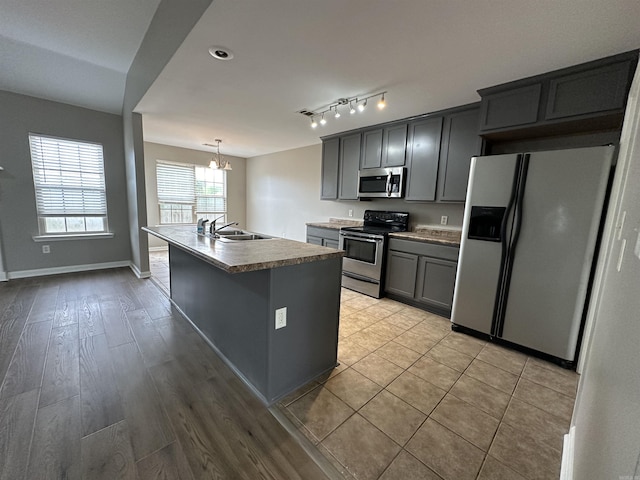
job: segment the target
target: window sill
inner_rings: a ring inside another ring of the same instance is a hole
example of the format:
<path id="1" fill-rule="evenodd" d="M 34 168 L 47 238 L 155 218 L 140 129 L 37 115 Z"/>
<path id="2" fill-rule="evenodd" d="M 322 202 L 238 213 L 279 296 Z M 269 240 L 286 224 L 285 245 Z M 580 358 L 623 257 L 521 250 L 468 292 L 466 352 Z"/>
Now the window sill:
<path id="1" fill-rule="evenodd" d="M 107 233 L 101 233 L 89 234 L 85 233 L 77 234 L 46 235 L 40 235 L 32 237 L 35 242 L 48 242 L 55 241 L 78 240 L 85 240 L 100 239 L 113 238 L 115 233 L 105 232 Z"/>

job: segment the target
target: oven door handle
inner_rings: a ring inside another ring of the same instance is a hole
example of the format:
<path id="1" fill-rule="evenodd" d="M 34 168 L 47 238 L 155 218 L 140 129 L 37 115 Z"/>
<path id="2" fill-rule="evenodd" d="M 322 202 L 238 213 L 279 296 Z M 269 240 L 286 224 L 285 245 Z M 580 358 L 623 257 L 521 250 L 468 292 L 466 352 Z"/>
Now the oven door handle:
<path id="1" fill-rule="evenodd" d="M 341 236 L 345 239 L 349 239 L 358 241 L 362 241 L 372 243 L 377 243 L 382 242 L 382 239 L 369 238 L 358 236 L 347 235 L 341 234 Z"/>

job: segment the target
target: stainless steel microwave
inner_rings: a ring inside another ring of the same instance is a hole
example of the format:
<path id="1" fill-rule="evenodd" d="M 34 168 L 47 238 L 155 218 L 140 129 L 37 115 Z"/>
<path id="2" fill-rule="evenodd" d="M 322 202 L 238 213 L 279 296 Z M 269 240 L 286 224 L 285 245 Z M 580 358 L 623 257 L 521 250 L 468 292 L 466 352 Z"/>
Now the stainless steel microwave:
<path id="1" fill-rule="evenodd" d="M 406 168 L 402 167 L 391 167 L 393 168 L 370 169 L 360 170 L 358 180 L 358 198 L 400 198 L 404 197 L 405 177 Z"/>

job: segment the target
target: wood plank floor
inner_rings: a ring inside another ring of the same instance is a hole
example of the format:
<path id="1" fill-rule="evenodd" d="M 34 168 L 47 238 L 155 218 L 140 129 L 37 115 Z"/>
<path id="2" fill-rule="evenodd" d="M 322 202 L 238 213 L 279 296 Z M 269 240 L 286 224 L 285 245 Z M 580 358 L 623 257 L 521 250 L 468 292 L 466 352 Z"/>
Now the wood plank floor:
<path id="1" fill-rule="evenodd" d="M 220 360 L 151 281 L 137 279 L 127 268 L 0 282 L 0 480 L 107 479 L 165 480 L 228 479 L 324 479 L 328 478 L 298 443 Z"/>

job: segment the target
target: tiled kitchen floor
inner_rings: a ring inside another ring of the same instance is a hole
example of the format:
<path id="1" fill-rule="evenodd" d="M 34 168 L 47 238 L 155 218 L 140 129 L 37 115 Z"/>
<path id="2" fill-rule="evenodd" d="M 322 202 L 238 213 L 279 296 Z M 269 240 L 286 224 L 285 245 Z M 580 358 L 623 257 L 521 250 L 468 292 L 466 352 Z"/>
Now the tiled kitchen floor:
<path id="1" fill-rule="evenodd" d="M 385 479 L 510 480 L 559 479 L 562 442 L 569 425 L 575 397 L 578 375 L 537 359 L 451 331 L 448 319 L 387 299 L 378 300 L 343 289 L 339 338 L 339 366 L 324 380 L 313 382 L 279 403 L 287 416 L 347 478 L 362 480 Z"/>
<path id="2" fill-rule="evenodd" d="M 347 479 L 368 480 L 435 480 L 542 480 L 559 478 L 563 435 L 568 431 L 579 375 L 543 361 L 451 331 L 448 319 L 387 299 L 374 299 L 343 288 L 338 353 L 340 365 L 324 378 L 313 382 L 281 401 L 278 406 L 289 419 Z M 169 290 L 167 252 L 151 252 L 150 257 L 152 274 L 160 287 Z"/>

